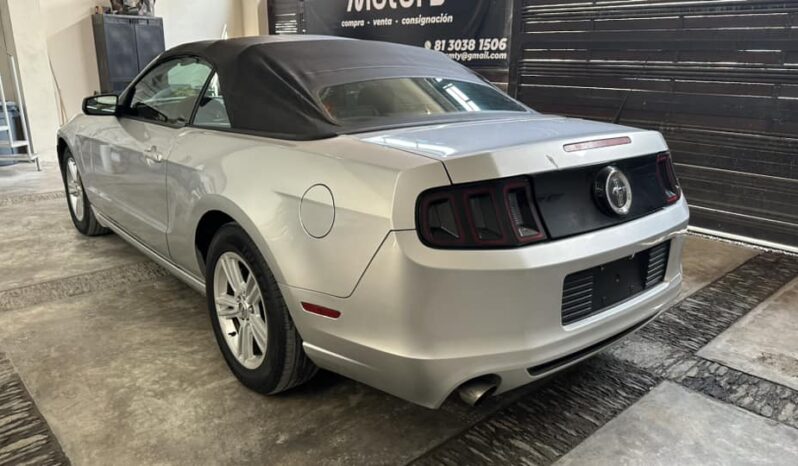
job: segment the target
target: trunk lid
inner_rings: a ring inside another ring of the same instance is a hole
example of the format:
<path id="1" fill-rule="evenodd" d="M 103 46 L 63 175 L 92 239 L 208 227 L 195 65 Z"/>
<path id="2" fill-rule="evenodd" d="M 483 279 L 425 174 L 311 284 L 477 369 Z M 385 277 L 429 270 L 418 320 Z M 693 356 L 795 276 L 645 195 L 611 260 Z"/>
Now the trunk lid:
<path id="1" fill-rule="evenodd" d="M 405 151 L 442 161 L 454 183 L 459 183 L 572 168 L 664 151 L 668 148 L 659 132 L 636 129 L 613 124 L 548 115 L 526 115 L 519 117 L 445 124 L 389 130 L 358 135 L 362 141 Z M 625 136 L 631 138 L 631 143 L 621 145 L 570 152 L 565 152 L 563 145 Z"/>

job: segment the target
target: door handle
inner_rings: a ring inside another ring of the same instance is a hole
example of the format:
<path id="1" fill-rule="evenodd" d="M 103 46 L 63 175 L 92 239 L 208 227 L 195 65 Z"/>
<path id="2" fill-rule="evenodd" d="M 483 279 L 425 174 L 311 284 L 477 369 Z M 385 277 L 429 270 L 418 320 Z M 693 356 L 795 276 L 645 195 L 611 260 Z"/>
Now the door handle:
<path id="1" fill-rule="evenodd" d="M 158 151 L 157 147 L 153 145 L 148 148 L 144 150 L 144 154 L 145 158 L 151 161 L 158 163 L 162 162 L 163 158 L 161 153 Z"/>

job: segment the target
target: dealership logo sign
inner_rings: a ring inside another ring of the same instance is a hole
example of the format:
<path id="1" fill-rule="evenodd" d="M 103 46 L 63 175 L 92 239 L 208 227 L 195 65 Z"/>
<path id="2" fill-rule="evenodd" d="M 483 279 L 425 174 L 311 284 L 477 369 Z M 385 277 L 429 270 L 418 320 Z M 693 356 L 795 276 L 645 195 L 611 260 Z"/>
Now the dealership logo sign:
<path id="1" fill-rule="evenodd" d="M 594 184 L 594 196 L 598 204 L 608 213 L 614 214 L 618 216 L 625 216 L 630 212 L 633 197 L 631 185 L 625 174 L 620 170 L 613 166 L 608 166 L 601 170 L 596 177 Z"/>
<path id="2" fill-rule="evenodd" d="M 454 60 L 470 66 L 505 68 L 509 65 L 509 45 L 512 28 L 512 0 L 303 0 L 305 31 L 309 34 L 331 35 L 359 39 L 391 42 L 429 48 L 447 55 Z"/>
<path id="3" fill-rule="evenodd" d="M 358 12 L 376 10 L 382 10 L 386 8 L 393 9 L 406 8 L 420 8 L 426 4 L 432 7 L 442 6 L 445 2 L 445 0 L 349 0 L 347 9 L 348 13 L 354 11 Z"/>

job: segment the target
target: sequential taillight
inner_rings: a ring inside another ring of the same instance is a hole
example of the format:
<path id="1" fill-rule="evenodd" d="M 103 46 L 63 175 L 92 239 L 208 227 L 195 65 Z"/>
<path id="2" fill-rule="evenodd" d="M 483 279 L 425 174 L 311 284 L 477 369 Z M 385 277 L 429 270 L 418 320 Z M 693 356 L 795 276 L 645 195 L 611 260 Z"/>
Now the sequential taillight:
<path id="1" fill-rule="evenodd" d="M 665 192 L 666 200 L 667 204 L 672 204 L 678 201 L 681 197 L 681 189 L 675 174 L 671 156 L 669 152 L 658 154 L 656 162 L 657 164 L 657 176 L 659 181 Z"/>
<path id="2" fill-rule="evenodd" d="M 530 180 L 526 176 L 507 179 L 456 185 L 429 190 L 421 194 L 417 203 L 417 221 L 419 236 L 426 245 L 437 248 L 458 249 L 476 249 L 509 248 L 517 247 L 543 240 L 547 237 L 534 201 Z"/>

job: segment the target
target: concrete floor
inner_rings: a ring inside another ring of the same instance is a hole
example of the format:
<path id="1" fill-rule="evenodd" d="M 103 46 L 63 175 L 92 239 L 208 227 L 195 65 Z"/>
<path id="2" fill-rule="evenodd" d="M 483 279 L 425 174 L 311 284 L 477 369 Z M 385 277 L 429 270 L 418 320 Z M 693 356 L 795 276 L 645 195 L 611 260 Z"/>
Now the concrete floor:
<path id="1" fill-rule="evenodd" d="M 56 191 L 60 192 L 61 176 L 56 163 L 43 161 L 41 162 L 42 170 L 38 172 L 33 164 L 24 163 L 11 166 L 0 167 L 0 196 L 5 200 L 13 200 L 24 199 L 24 196 L 34 194 L 40 195 Z"/>
<path id="2" fill-rule="evenodd" d="M 716 361 L 743 371 L 798 390 L 798 279 L 793 281 L 770 299 L 738 321 L 736 324 L 698 352 L 699 356 Z"/>
<path id="3" fill-rule="evenodd" d="M 57 198 L 0 206 L 0 217 L 3 221 L 2 232 L 2 248 L 0 252 L 0 289 L 11 289 L 56 280 L 143 261 L 143 256 L 113 234 L 86 241 L 71 223 L 68 212 L 64 212 L 65 198 Z"/>
<path id="4" fill-rule="evenodd" d="M 680 298 L 684 298 L 707 285 L 721 276 L 731 271 L 758 254 L 758 251 L 719 241 L 715 241 L 699 237 L 693 237 L 686 243 L 683 254 L 683 266 L 685 273 L 683 285 Z"/>
<path id="5" fill-rule="evenodd" d="M 767 420 L 736 407 L 725 404 L 688 390 L 670 382 L 665 382 L 653 390 L 632 407 L 610 422 L 557 462 L 557 466 L 591 464 L 688 465 L 711 464 L 798 464 L 798 430 Z"/>
<path id="6" fill-rule="evenodd" d="M 668 329 L 640 336 L 541 387 L 526 387 L 472 409 L 452 400 L 437 411 L 420 408 L 334 374 L 322 373 L 308 385 L 279 397 L 262 397 L 243 388 L 225 367 L 212 336 L 203 298 L 171 277 L 115 236 L 89 239 L 76 234 L 71 224 L 56 167 L 47 164 L 39 174 L 29 165 L 0 168 L 0 364 L 5 353 L 51 431 L 53 442 L 75 464 L 401 464 L 548 463 L 561 459 L 572 463 L 611 461 L 614 451 L 577 446 L 592 435 L 604 435 L 602 444 L 611 445 L 613 418 L 627 408 L 638 420 L 671 408 L 695 412 L 695 429 L 713 433 L 701 420 L 718 409 L 718 400 L 698 409 L 710 389 L 698 384 L 725 369 L 707 358 L 734 366 L 727 371 L 758 391 L 760 383 L 771 383 L 779 404 L 759 403 L 740 416 L 733 400 L 722 400 L 719 419 L 736 419 L 736 426 L 755 438 L 739 445 L 740 463 L 765 459 L 757 441 L 767 435 L 794 436 L 798 425 L 798 408 L 793 416 L 787 403 L 798 402 L 798 392 L 763 379 L 786 384 L 785 371 L 765 372 L 720 356 L 708 356 L 663 337 Z M 798 268 L 791 259 L 693 236 L 686 247 L 684 309 L 675 309 L 672 321 L 688 322 L 694 306 L 703 306 L 703 315 L 725 307 L 717 297 L 730 295 L 724 284 L 759 279 L 773 287 L 752 292 L 738 313 L 755 321 L 773 313 L 786 331 L 772 351 L 794 356 L 798 315 L 793 294 Z M 636 449 L 625 457 L 630 462 L 652 458 L 676 444 L 688 449 L 683 458 L 718 459 L 708 450 L 696 448 L 674 436 L 669 417 L 659 427 L 641 432 Z M 751 333 L 757 325 L 745 325 L 746 317 L 733 327 L 689 324 L 702 330 L 705 343 L 724 331 Z M 4 464 L 3 410 L 0 402 L 0 466 Z M 584 413 L 586 405 L 598 410 L 586 418 L 562 413 Z M 717 341 L 737 341 L 740 337 L 721 335 Z M 758 426 L 780 422 L 774 432 Z M 746 345 L 757 346 L 762 338 L 750 337 Z M 590 400 L 591 391 L 602 395 L 600 400 Z M 556 436 L 549 428 L 563 426 Z"/>

